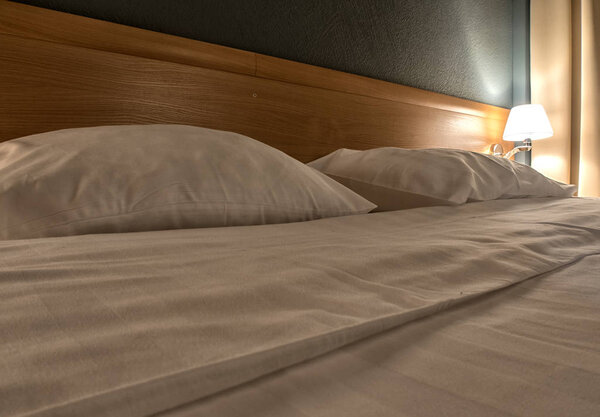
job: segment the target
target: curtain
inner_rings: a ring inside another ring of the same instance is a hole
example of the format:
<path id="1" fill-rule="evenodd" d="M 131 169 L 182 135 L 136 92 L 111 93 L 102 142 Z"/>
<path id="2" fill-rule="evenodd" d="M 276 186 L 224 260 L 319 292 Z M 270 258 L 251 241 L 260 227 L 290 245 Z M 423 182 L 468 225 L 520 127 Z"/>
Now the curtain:
<path id="1" fill-rule="evenodd" d="M 573 27 L 573 96 L 575 103 L 572 110 L 572 131 L 571 176 L 576 179 L 579 189 L 579 195 L 586 196 L 600 196 L 600 27 L 600 0 L 579 0 L 574 2 L 572 21 Z"/>
<path id="2" fill-rule="evenodd" d="M 579 185 L 579 196 L 600 196 L 600 0 L 531 0 L 531 102 L 543 104 L 547 111 L 555 132 L 554 138 L 534 143 L 532 154 L 532 165 L 541 172 L 556 179 Z"/>

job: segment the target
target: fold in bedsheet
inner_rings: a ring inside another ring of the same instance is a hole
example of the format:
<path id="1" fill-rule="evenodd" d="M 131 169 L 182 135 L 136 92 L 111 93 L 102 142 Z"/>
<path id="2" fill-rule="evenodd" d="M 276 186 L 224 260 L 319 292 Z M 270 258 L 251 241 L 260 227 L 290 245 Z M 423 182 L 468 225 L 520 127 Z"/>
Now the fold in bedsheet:
<path id="1" fill-rule="evenodd" d="M 211 397 L 158 415 L 162 417 L 218 416 L 223 417 L 316 417 L 333 416 L 356 417 L 436 417 L 443 416 L 512 417 L 596 417 L 600 416 L 600 255 L 592 255 L 541 276 L 456 306 L 441 314 L 432 315 L 340 349 L 305 363 L 294 366 Z"/>
<path id="2" fill-rule="evenodd" d="M 104 235 L 96 235 L 0 242 L 0 409 L 3 415 L 141 416 L 163 411 L 207 396 L 432 313 L 440 312 L 457 303 L 520 282 L 600 251 L 600 202 L 592 199 L 525 199 L 475 203 L 457 207 L 440 207 L 337 218 L 293 224 Z"/>

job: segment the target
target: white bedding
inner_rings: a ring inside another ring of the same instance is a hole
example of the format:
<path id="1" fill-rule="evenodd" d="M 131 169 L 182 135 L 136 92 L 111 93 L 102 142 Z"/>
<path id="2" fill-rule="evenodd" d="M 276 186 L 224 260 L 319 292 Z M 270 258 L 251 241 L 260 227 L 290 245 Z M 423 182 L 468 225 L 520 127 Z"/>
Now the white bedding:
<path id="1" fill-rule="evenodd" d="M 3 415 L 141 416 L 164 411 L 208 396 L 427 315 L 444 316 L 450 306 L 540 275 L 600 252 L 600 201 L 591 199 L 520 199 L 352 216 L 292 224 L 50 238 L 0 242 L 0 409 Z M 590 343 L 588 373 L 598 376 L 598 346 Z"/>

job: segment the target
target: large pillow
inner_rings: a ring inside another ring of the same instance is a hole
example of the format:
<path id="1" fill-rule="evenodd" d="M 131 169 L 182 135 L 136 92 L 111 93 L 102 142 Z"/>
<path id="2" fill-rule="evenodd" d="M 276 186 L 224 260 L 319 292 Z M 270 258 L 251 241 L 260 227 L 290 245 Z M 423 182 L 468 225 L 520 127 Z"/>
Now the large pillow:
<path id="1" fill-rule="evenodd" d="M 239 134 L 181 125 L 148 125 L 144 126 L 121 126 L 69 129 L 25 137 L 0 144 L 0 239 L 13 239 L 111 232 L 121 232 L 293 222 L 369 212 L 374 208 L 373 204 L 331 179 L 281 152 L 262 143 Z"/>
<path id="2" fill-rule="evenodd" d="M 576 190 L 575 186 L 564 184 L 547 178 L 529 166 L 490 155 L 453 149 L 431 149 L 411 150 L 389 147 L 361 151 L 341 149 L 308 164 L 378 205 L 377 211 L 385 211 L 437 205 L 456 205 L 468 202 L 523 197 L 571 197 Z"/>

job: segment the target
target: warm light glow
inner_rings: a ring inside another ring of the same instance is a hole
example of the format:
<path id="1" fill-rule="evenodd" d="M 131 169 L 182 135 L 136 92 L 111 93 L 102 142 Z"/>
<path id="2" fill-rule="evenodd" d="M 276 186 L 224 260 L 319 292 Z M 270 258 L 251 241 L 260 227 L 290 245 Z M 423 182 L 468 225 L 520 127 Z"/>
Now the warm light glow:
<path id="1" fill-rule="evenodd" d="M 567 162 L 564 157 L 562 157 L 551 155 L 533 155 L 531 166 L 539 172 L 550 178 L 557 180 L 557 181 L 568 182 L 568 178 L 564 178 L 563 174 L 568 168 Z"/>
<path id="2" fill-rule="evenodd" d="M 553 131 L 543 106 L 539 104 L 527 104 L 514 107 L 511 109 L 503 135 L 503 139 L 507 141 L 521 141 L 525 139 L 529 139 L 533 140 L 547 138 L 553 136 Z"/>

